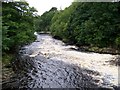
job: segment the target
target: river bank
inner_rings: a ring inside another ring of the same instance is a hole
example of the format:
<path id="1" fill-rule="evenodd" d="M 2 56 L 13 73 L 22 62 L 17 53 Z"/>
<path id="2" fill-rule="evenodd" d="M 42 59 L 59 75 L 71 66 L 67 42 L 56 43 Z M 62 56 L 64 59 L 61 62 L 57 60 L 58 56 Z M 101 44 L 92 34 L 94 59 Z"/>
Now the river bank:
<path id="1" fill-rule="evenodd" d="M 62 39 L 62 38 L 55 36 L 52 37 L 58 40 L 61 40 L 67 45 L 74 45 L 78 48 L 74 49 L 73 47 L 74 50 L 86 52 L 93 52 L 103 54 L 109 54 L 116 55 L 120 55 L 120 50 L 114 48 L 110 48 L 109 46 L 109 48 L 105 47 L 103 48 L 92 46 L 81 46 L 72 42 L 68 42 L 63 40 Z M 72 49 L 72 48 L 71 47 L 71 49 Z"/>
<path id="2" fill-rule="evenodd" d="M 81 50 L 82 48 L 83 51 L 92 52 L 103 54 L 109 54 L 116 55 L 120 55 L 120 51 L 116 49 L 110 48 L 105 48 L 93 47 L 83 46 L 79 46 L 79 49 L 77 50 Z"/>

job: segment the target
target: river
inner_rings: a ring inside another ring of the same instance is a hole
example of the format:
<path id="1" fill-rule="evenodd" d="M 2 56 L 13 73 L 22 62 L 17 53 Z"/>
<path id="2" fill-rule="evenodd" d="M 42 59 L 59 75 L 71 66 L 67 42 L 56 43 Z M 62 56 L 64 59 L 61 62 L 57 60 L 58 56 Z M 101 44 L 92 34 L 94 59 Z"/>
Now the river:
<path id="1" fill-rule="evenodd" d="M 110 88 L 114 86 L 118 86 L 118 66 L 112 65 L 108 62 L 111 60 L 115 60 L 118 55 L 102 54 L 90 52 L 83 52 L 74 50 L 72 49 L 77 49 L 77 47 L 73 45 L 67 45 L 61 41 L 55 39 L 51 36 L 47 34 L 36 34 L 37 38 L 37 40 L 29 45 L 24 46 L 20 51 L 21 56 L 20 58 L 15 67 L 19 69 L 16 70 L 19 71 L 19 74 L 22 72 L 25 74 L 19 75 L 19 81 L 19 88 L 25 88 L 23 87 L 30 88 L 81 88 L 81 90 L 83 90 L 83 88 L 89 88 L 102 87 L 106 87 Z"/>

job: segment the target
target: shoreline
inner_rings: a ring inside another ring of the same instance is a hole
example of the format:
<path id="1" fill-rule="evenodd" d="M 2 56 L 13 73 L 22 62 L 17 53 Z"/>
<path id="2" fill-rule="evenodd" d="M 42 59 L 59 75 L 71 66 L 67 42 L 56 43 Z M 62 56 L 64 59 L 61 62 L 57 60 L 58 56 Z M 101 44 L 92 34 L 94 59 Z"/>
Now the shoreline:
<path id="1" fill-rule="evenodd" d="M 67 45 L 73 45 L 79 48 L 73 50 L 75 50 L 85 52 L 92 52 L 102 54 L 109 54 L 116 55 L 120 55 L 120 50 L 119 50 L 112 48 L 106 48 L 108 47 L 101 48 L 93 46 L 94 47 L 90 46 L 92 47 L 88 46 L 81 46 L 70 42 L 66 42 L 63 40 L 62 39 L 62 38 L 55 36 L 50 35 L 55 39 L 60 40 L 66 44 Z"/>

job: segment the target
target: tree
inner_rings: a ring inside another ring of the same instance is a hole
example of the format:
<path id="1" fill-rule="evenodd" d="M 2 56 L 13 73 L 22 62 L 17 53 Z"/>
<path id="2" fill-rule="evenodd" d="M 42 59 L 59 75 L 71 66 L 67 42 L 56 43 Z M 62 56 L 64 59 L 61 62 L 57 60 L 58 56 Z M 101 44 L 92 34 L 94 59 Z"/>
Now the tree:
<path id="1" fill-rule="evenodd" d="M 93 2 L 89 3 L 83 2 L 80 3 L 77 2 L 73 3 L 72 4 L 72 5 L 64 10 L 59 12 L 55 14 L 52 20 L 51 31 L 53 36 L 58 36 L 64 40 L 68 42 L 71 42 L 80 46 L 82 45 L 85 46 L 85 45 L 90 46 L 104 47 L 119 48 L 120 26 L 120 4 L 118 3 L 106 3 L 98 2 L 100 3 Z"/>
<path id="2" fill-rule="evenodd" d="M 44 31 L 45 32 L 49 31 L 50 26 L 51 24 L 51 20 L 56 12 L 57 10 L 57 8 L 56 7 L 52 7 L 49 11 L 47 11 L 40 16 L 39 15 L 37 19 L 36 17 L 35 23 L 35 27 L 36 31 L 41 32 L 39 31 Z"/>
<path id="3" fill-rule="evenodd" d="M 3 2 L 2 5 L 3 6 L 2 9 L 2 34 L 3 38 L 2 39 L 3 43 L 2 44 L 3 54 L 10 52 L 15 53 L 19 46 L 23 45 L 27 43 L 29 43 L 35 39 L 34 34 L 33 35 L 34 31 L 33 25 L 34 27 L 34 23 L 33 21 L 35 17 L 34 12 L 36 12 L 35 8 L 31 8 L 27 2 Z"/>

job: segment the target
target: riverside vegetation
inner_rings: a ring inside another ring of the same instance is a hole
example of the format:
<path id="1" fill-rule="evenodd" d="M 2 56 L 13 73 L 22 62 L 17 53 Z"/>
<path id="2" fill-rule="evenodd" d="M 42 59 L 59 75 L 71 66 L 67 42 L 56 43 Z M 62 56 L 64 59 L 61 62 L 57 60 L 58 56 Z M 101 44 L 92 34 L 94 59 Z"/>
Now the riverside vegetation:
<path id="1" fill-rule="evenodd" d="M 14 54 L 15 54 L 19 47 L 23 45 L 31 42 L 35 40 L 35 36 L 33 35 L 34 31 L 34 21 L 35 15 L 32 13 L 36 12 L 35 8 L 31 7 L 29 7 L 28 3 L 24 2 L 13 2 L 5 3 L 7 2 L 2 2 L 2 43 L 3 41 L 2 46 L 2 48 L 3 62 L 7 63 L 10 61 L 6 59 L 12 59 L 13 55 Z"/>
<path id="2" fill-rule="evenodd" d="M 56 8 L 52 8 L 51 10 L 46 12 L 37 19 L 36 24 L 37 25 L 36 29 L 38 32 L 43 31 L 50 31 L 53 37 L 57 37 L 57 38 L 62 40 L 67 43 L 71 44 L 75 44 L 80 47 L 89 47 L 88 50 L 93 51 L 101 52 L 107 50 L 106 53 L 108 50 L 108 53 L 112 53 L 112 50 L 114 53 L 118 53 L 120 49 L 120 8 L 120 4 L 118 3 L 113 3 L 109 2 L 105 3 L 102 2 L 98 3 L 95 2 L 87 3 L 86 2 L 80 3 L 75 2 L 70 6 L 64 10 L 57 10 Z M 108 49 L 111 48 L 113 49 Z M 45 25 L 47 26 L 44 26 Z"/>
<path id="3" fill-rule="evenodd" d="M 15 60 L 15 56 L 20 48 L 22 46 L 26 44 L 30 43 L 35 40 L 35 37 L 33 33 L 36 31 L 39 32 L 43 31 L 46 32 L 50 32 L 53 37 L 60 39 L 66 43 L 70 44 L 74 44 L 81 48 L 88 49 L 86 50 L 97 52 L 104 52 L 118 54 L 120 53 L 120 4 L 119 2 L 115 3 L 116 2 L 106 3 L 97 3 L 93 2 L 89 3 L 81 2 L 75 2 L 71 5 L 63 10 L 57 10 L 56 6 L 52 8 L 48 11 L 47 11 L 40 16 L 36 15 L 35 13 L 37 10 L 33 7 L 29 7 L 29 4 L 26 2 L 2 2 L 2 43 L 2 54 L 3 58 L 2 60 L 4 65 L 9 67 L 9 62 L 10 64 L 11 60 Z"/>
<path id="4" fill-rule="evenodd" d="M 120 47 L 120 4 L 118 3 L 90 3 L 79 3 L 75 2 L 64 10 L 59 10 L 58 11 L 56 7 L 51 8 L 50 10 L 45 12 L 42 16 L 37 16 L 32 13 L 36 12 L 35 8 L 31 7 L 29 7 L 28 3 L 24 2 L 16 2 L 6 3 L 4 2 L 2 6 L 3 6 L 2 11 L 3 12 L 2 17 L 2 37 L 3 35 L 2 41 L 3 41 L 2 45 L 3 57 L 7 58 L 11 58 L 11 54 L 15 53 L 19 46 L 32 42 L 35 38 L 33 34 L 35 30 L 36 31 L 39 32 L 44 31 L 48 32 L 47 31 L 51 32 L 52 36 L 60 39 L 67 43 L 79 45 L 77 46 L 84 46 L 93 47 L 92 49 L 98 50 L 96 49 L 101 48 L 112 48 L 119 51 Z M 7 62 L 4 58 L 2 62 Z M 6 54 L 10 55 L 6 57 Z"/>
<path id="5" fill-rule="evenodd" d="M 31 42 L 35 40 L 35 36 L 33 35 L 34 31 L 34 18 L 36 18 L 36 15 L 34 14 L 37 10 L 33 7 L 29 7 L 29 4 L 26 2 L 2 2 L 2 60 L 3 64 L 2 62 L 3 67 L 3 78 L 9 77 L 11 74 L 12 73 L 8 73 L 12 71 L 9 69 L 8 71 L 8 68 L 4 68 L 6 66 L 10 68 L 10 67 L 11 61 L 15 59 L 15 54 L 17 54 L 17 52 L 21 46 L 22 46 Z"/>

